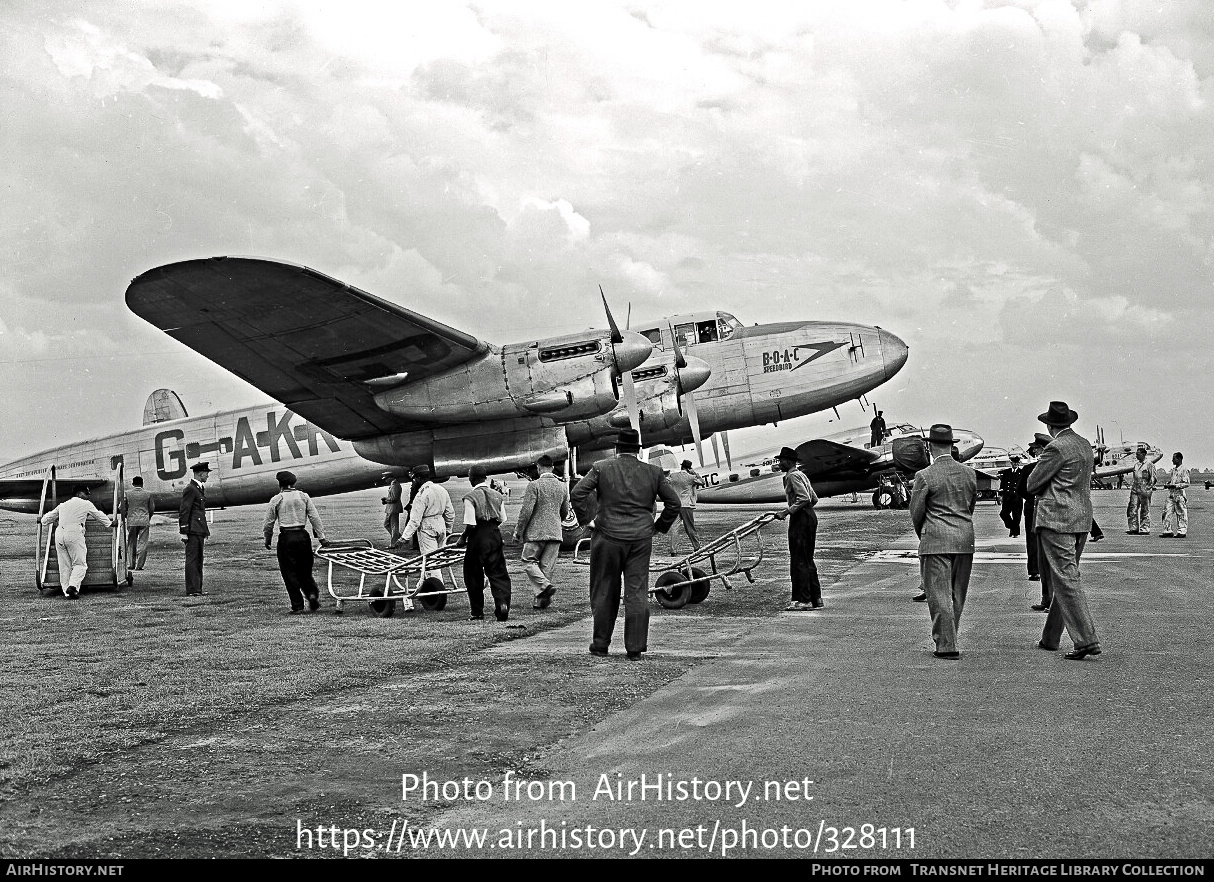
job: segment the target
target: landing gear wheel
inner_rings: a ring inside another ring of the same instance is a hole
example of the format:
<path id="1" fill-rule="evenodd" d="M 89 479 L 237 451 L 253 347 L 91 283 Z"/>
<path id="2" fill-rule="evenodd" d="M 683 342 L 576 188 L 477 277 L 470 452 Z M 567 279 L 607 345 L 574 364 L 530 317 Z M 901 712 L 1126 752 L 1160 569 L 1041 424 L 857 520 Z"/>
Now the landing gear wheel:
<path id="1" fill-rule="evenodd" d="M 687 582 L 682 574 L 676 571 L 669 571 L 662 574 L 655 583 L 656 590 L 654 595 L 662 607 L 668 609 L 680 609 L 687 605 L 690 599 L 692 586 Z"/>
<path id="2" fill-rule="evenodd" d="M 390 618 L 395 614 L 396 606 L 396 600 L 378 600 L 368 603 L 372 613 L 382 618 Z M 369 591 L 371 596 L 379 597 L 383 597 L 385 593 L 385 588 L 374 588 Z"/>
<path id="3" fill-rule="evenodd" d="M 708 597 L 711 586 L 711 581 L 705 581 L 692 584 L 688 602 L 692 604 L 698 604 L 704 601 Z M 692 566 L 690 571 L 692 579 L 704 578 L 707 574 L 704 570 Z"/>
<path id="4" fill-rule="evenodd" d="M 428 611 L 442 611 L 447 604 L 448 596 L 445 592 L 416 598 L 422 607 Z M 432 576 L 425 579 L 419 587 L 418 593 L 423 595 L 432 592 L 440 592 L 445 591 L 445 584 L 441 579 Z"/>

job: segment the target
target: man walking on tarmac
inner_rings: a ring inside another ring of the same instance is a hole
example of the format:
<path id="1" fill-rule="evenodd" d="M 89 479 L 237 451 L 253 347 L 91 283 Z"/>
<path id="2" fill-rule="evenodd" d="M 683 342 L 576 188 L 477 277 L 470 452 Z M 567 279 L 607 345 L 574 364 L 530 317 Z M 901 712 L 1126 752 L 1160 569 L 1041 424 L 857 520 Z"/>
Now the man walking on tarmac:
<path id="1" fill-rule="evenodd" d="M 1093 456 L 1090 442 L 1069 428 L 1079 416 L 1063 402 L 1055 401 L 1037 418 L 1046 425 L 1053 440 L 1044 450 L 1027 481 L 1027 490 L 1037 496 L 1036 519 L 1041 567 L 1052 593 L 1045 625 L 1037 648 L 1048 651 L 1057 651 L 1064 626 L 1072 638 L 1074 649 L 1063 657 L 1074 661 L 1102 653 L 1081 581 L 1080 560 L 1092 522 L 1091 487 Z"/>
<path id="2" fill-rule="evenodd" d="M 666 481 L 660 466 L 639 461 L 640 435 L 636 429 L 625 428 L 616 436 L 616 457 L 598 461 L 571 492 L 571 501 L 581 525 L 596 523 L 590 553 L 590 598 L 593 614 L 593 633 L 589 653 L 606 658 L 619 611 L 622 580 L 625 610 L 624 639 L 628 660 L 640 660 L 647 647 L 649 614 L 648 603 L 649 568 L 654 531 L 665 533 L 677 518 L 680 505 L 677 493 Z M 659 497 L 665 505 L 656 522 L 653 517 L 654 506 Z"/>
<path id="3" fill-rule="evenodd" d="M 537 461 L 538 477 L 529 483 L 525 490 L 514 533 L 514 541 L 523 543 L 521 559 L 525 566 L 525 571 L 534 589 L 533 609 L 543 609 L 549 606 L 556 589 L 552 579 L 562 540 L 562 523 L 569 513 L 569 492 L 566 483 L 553 474 L 553 459 L 546 454 Z"/>
<path id="4" fill-rule="evenodd" d="M 87 571 L 87 548 L 85 538 L 85 521 L 90 518 L 103 523 L 108 527 L 116 527 L 118 523 L 97 509 L 90 499 L 90 489 L 84 485 L 76 485 L 73 489 L 73 496 L 42 517 L 40 522 L 44 525 L 57 524 L 55 542 L 60 583 L 64 595 L 71 599 L 76 599 Z"/>
<path id="5" fill-rule="evenodd" d="M 465 547 L 463 574 L 473 621 L 483 619 L 484 595 L 484 582 L 488 579 L 495 606 L 495 617 L 500 622 L 508 621 L 511 596 L 511 584 L 504 555 L 500 526 L 504 518 L 504 495 L 487 484 L 487 472 L 482 466 L 471 466 L 468 478 L 474 489 L 464 497 L 464 531 L 457 544 Z"/>
<path id="6" fill-rule="evenodd" d="M 319 590 L 313 575 L 314 556 L 311 538 L 306 529 L 310 523 L 313 535 L 324 545 L 326 541 L 323 526 L 314 503 L 308 495 L 296 488 L 296 476 L 288 471 L 279 471 L 276 476 L 281 491 L 269 502 L 263 525 L 265 548 L 270 549 L 275 522 L 279 525 L 277 558 L 291 606 L 289 614 L 304 613 L 304 598 L 308 600 L 308 608 L 313 611 L 319 608 Z"/>
<path id="7" fill-rule="evenodd" d="M 128 562 L 133 570 L 143 570 L 146 560 L 151 518 L 154 513 L 154 504 L 151 494 L 143 488 L 143 479 L 139 475 L 132 479 L 133 488 L 126 492 L 122 505 L 122 512 L 127 528 L 127 552 Z"/>

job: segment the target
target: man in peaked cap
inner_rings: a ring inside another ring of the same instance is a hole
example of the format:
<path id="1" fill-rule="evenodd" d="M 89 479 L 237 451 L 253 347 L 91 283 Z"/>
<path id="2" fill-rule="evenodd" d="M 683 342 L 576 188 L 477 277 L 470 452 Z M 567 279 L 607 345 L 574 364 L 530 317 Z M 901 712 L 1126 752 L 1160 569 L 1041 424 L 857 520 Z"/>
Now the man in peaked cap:
<path id="1" fill-rule="evenodd" d="M 590 597 L 593 614 L 593 636 L 589 651 L 592 655 L 607 656 L 619 610 L 622 579 L 625 605 L 624 641 L 628 659 L 638 660 L 647 649 L 649 565 L 654 531 L 666 533 L 677 517 L 680 506 L 678 495 L 665 479 L 660 466 L 639 461 L 640 437 L 636 429 L 626 428 L 617 435 L 616 456 L 596 463 L 571 492 L 571 502 L 581 525 L 596 522 L 590 556 Z M 654 504 L 659 497 L 665 505 L 656 523 L 653 517 Z"/>
<path id="2" fill-rule="evenodd" d="M 1037 497 L 1035 528 L 1038 534 L 1042 573 L 1047 571 L 1052 597 L 1038 648 L 1049 651 L 1057 650 L 1064 625 L 1072 639 L 1075 648 L 1064 657 L 1075 661 L 1100 654 L 1101 650 L 1082 584 L 1079 563 L 1092 522 L 1091 483 L 1094 461 L 1091 443 L 1070 428 L 1079 416 L 1063 402 L 1055 400 L 1038 419 L 1046 425 L 1053 440 L 1043 451 L 1026 483 L 1026 489 Z"/>
<path id="3" fill-rule="evenodd" d="M 187 596 L 200 596 L 206 594 L 202 586 L 204 540 L 210 535 L 205 512 L 205 485 L 210 473 L 208 462 L 199 462 L 192 466 L 193 478 L 184 488 L 179 509 L 179 531 L 185 547 L 185 587 Z"/>
<path id="4" fill-rule="evenodd" d="M 958 627 L 967 595 L 975 545 L 972 517 L 977 498 L 977 480 L 975 471 L 956 461 L 951 454 L 955 440 L 950 425 L 934 424 L 927 437 L 932 460 L 930 465 L 916 474 L 909 508 L 913 525 L 920 540 L 919 551 L 922 581 L 931 615 L 935 657 L 953 660 L 961 658 L 956 646 Z"/>
<path id="5" fill-rule="evenodd" d="M 304 599 L 307 598 L 309 610 L 315 611 L 319 606 L 319 591 L 313 575 L 314 557 L 312 543 L 306 529 L 309 523 L 315 537 L 323 544 L 325 540 L 324 529 L 315 505 L 309 496 L 296 488 L 296 477 L 291 471 L 279 471 L 276 476 L 281 491 L 269 502 L 263 525 L 265 548 L 270 549 L 275 522 L 279 525 L 277 556 L 282 576 L 291 604 L 290 614 L 304 613 Z"/>

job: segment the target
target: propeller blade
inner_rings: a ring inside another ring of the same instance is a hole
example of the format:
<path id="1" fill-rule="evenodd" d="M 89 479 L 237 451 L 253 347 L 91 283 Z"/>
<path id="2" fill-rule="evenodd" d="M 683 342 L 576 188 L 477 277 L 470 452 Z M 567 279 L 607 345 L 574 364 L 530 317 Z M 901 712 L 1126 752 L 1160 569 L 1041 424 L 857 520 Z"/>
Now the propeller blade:
<path id="1" fill-rule="evenodd" d="M 627 305 L 626 322 L 625 328 L 630 330 L 631 306 L 631 301 L 629 301 Z"/>
<path id="2" fill-rule="evenodd" d="M 732 469 L 730 450 L 728 435 L 726 431 L 722 431 L 721 433 L 722 444 L 725 452 L 727 468 Z"/>
<path id="3" fill-rule="evenodd" d="M 704 464 L 704 458 L 701 439 L 701 429 L 694 394 L 695 393 L 688 391 L 685 396 L 687 401 L 687 414 L 692 432 L 696 450 L 702 468 Z"/>
<path id="4" fill-rule="evenodd" d="M 712 444 L 714 452 L 716 467 L 719 471 L 721 465 L 720 454 L 718 443 L 718 438 L 715 432 L 711 437 Z M 701 462 L 701 467 L 703 467 L 703 462 Z"/>
<path id="5" fill-rule="evenodd" d="M 680 347 L 678 337 L 672 330 L 672 337 L 676 360 L 675 362 L 676 368 L 681 369 L 685 367 L 687 363 Z"/>
<path id="6" fill-rule="evenodd" d="M 630 422 L 632 426 L 639 433 L 641 432 L 640 415 L 634 380 L 631 371 L 625 371 L 622 378 L 623 394 L 623 399 L 628 412 Z"/>
<path id="7" fill-rule="evenodd" d="M 623 337 L 612 314 L 601 285 L 600 286 L 600 292 L 606 315 L 612 334 L 611 341 L 613 345 L 623 342 Z"/>

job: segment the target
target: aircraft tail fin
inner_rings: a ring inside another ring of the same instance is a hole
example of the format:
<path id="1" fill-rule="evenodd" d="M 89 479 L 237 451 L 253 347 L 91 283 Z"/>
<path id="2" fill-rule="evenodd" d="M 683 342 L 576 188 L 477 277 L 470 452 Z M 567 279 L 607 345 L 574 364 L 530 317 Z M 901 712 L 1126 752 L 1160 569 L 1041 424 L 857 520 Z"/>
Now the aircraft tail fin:
<path id="1" fill-rule="evenodd" d="M 143 426 L 185 418 L 188 414 L 179 396 L 174 391 L 167 389 L 157 389 L 148 396 L 143 413 Z"/>

